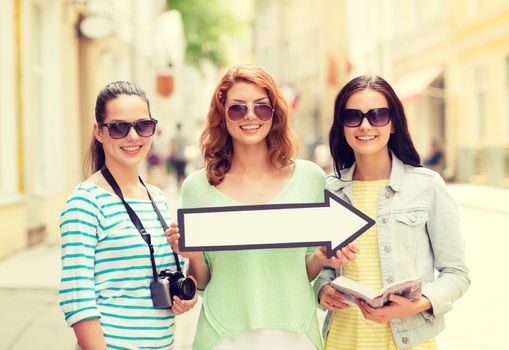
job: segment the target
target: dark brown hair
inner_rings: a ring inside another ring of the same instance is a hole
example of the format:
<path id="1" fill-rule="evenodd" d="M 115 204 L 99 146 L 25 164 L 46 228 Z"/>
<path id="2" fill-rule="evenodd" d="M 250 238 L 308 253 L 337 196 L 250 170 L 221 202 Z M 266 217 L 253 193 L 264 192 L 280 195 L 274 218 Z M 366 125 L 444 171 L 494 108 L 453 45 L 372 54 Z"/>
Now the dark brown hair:
<path id="1" fill-rule="evenodd" d="M 144 91 L 137 85 L 135 83 L 123 81 L 117 81 L 108 84 L 100 91 L 96 99 L 95 114 L 95 119 L 97 123 L 102 123 L 105 119 L 105 112 L 107 103 L 121 95 L 134 95 L 138 96 L 147 102 L 150 117 L 151 115 L 149 102 Z M 95 137 L 92 133 L 92 139 L 89 151 L 84 163 L 84 172 L 86 176 L 91 174 L 101 169 L 105 162 L 105 156 L 103 146 Z"/>
<path id="2" fill-rule="evenodd" d="M 368 88 L 379 92 L 384 95 L 388 103 L 394 132 L 390 136 L 388 143 L 388 147 L 403 163 L 417 167 L 421 166 L 420 161 L 420 157 L 415 148 L 409 133 L 407 122 L 403 107 L 401 102 L 392 88 L 384 79 L 378 76 L 371 76 L 363 75 L 353 79 L 342 88 L 336 97 L 334 109 L 334 118 L 332 126 L 330 130 L 329 141 L 330 151 L 333 159 L 334 169 L 336 176 L 340 177 L 340 170 L 351 167 L 355 161 L 354 152 L 347 142 L 344 134 L 343 117 L 343 111 L 350 96 L 357 92 L 361 91 Z"/>

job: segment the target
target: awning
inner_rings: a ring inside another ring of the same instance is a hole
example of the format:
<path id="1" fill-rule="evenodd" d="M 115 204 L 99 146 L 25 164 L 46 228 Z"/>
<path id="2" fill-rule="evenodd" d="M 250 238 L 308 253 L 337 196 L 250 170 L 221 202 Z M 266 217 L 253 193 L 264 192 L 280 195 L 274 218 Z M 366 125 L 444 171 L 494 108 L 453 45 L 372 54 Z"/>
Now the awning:
<path id="1" fill-rule="evenodd" d="M 401 100 L 408 100 L 412 98 L 417 97 L 423 93 L 429 86 L 443 71 L 442 67 L 436 66 L 425 68 L 415 71 L 406 73 L 399 79 L 395 85 L 395 91 L 398 96 Z"/>

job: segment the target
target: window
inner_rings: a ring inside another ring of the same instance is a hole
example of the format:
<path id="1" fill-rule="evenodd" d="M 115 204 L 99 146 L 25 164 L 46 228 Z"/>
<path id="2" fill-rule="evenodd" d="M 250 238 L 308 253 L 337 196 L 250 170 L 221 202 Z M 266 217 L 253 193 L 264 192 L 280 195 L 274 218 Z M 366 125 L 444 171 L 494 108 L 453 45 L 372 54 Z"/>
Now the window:
<path id="1" fill-rule="evenodd" d="M 30 159 L 27 159 L 35 166 L 29 170 L 38 175 L 34 177 L 40 181 L 39 186 L 43 187 L 46 182 L 44 169 L 45 167 L 43 155 L 47 152 L 45 145 L 42 141 L 45 137 L 43 124 L 44 120 L 43 116 L 45 99 L 42 96 L 44 92 L 43 77 L 43 40 L 42 11 L 39 6 L 33 4 L 31 31 L 29 77 L 28 85 L 30 89 L 30 94 L 26 100 L 30 105 L 30 109 L 28 109 L 27 122 L 34 126 L 29 130 L 35 134 L 29 136 L 34 143 L 34 147 L 30 149 L 29 154 Z M 35 149 L 39 156 L 34 157 Z"/>
<path id="2" fill-rule="evenodd" d="M 25 177 L 28 192 L 43 196 L 51 195 L 60 191 L 64 183 L 63 154 L 64 150 L 62 122 L 63 116 L 61 105 L 61 56 L 53 53 L 61 51 L 59 21 L 60 13 L 55 3 L 50 4 L 34 2 L 31 7 L 29 26 L 29 37 L 27 51 L 27 65 L 23 82 L 26 86 L 26 95 L 24 95 L 24 128 L 26 163 Z"/>
<path id="3" fill-rule="evenodd" d="M 505 118 L 506 122 L 505 125 L 505 129 L 507 138 L 509 138 L 509 56 L 507 56 L 505 62 L 505 67 L 506 65 L 505 74 L 505 94 L 506 96 L 505 101 L 506 105 Z"/>
<path id="4" fill-rule="evenodd" d="M 485 73 L 482 66 L 476 66 L 473 70 L 473 87 L 474 91 L 473 96 L 473 101 L 474 105 L 473 112 L 474 121 L 473 125 L 475 129 L 475 136 L 478 141 L 484 137 L 485 133 L 485 76 L 484 78 Z"/>
<path id="5" fill-rule="evenodd" d="M 477 15 L 482 9 L 484 5 L 484 0 L 469 0 L 467 4 L 467 11 L 469 15 Z"/>
<path id="6" fill-rule="evenodd" d="M 419 24 L 422 20 L 422 13 L 424 9 L 423 5 L 421 2 L 421 0 L 413 0 L 412 3 L 412 12 L 413 24 L 415 25 Z"/>
<path id="7" fill-rule="evenodd" d="M 14 29 L 15 24 L 13 14 L 14 12 L 12 0 L 8 0 L 3 3 L 2 11 L 0 11 L 0 52 L 3 52 L 0 61 L 0 102 L 0 198 L 9 200 L 18 194 L 18 135 L 16 101 L 15 53 L 15 38 Z"/>

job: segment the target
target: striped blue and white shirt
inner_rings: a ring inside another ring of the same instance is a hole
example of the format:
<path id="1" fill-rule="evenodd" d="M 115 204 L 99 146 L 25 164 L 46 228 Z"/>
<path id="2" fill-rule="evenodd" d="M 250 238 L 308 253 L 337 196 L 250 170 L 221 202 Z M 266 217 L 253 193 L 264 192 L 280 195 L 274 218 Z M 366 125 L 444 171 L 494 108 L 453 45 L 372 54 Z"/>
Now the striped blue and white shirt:
<path id="1" fill-rule="evenodd" d="M 152 277 L 149 248 L 131 221 L 123 204 L 117 196 L 90 182 L 84 182 L 78 185 L 68 200 L 65 209 L 61 214 L 62 274 L 60 292 L 60 304 L 67 322 L 71 326 L 83 320 L 100 317 L 100 322 L 108 347 L 114 349 L 173 349 L 175 326 L 175 317 L 170 309 L 157 309 L 153 307 L 149 287 Z M 155 252 L 155 260 L 158 272 L 168 268 L 174 270 L 176 266 L 171 248 L 167 242 L 164 232 L 150 201 L 125 198 L 137 214 L 151 237 Z M 160 190 L 155 194 L 151 191 L 153 198 L 166 222 L 170 222 L 168 203 Z"/>

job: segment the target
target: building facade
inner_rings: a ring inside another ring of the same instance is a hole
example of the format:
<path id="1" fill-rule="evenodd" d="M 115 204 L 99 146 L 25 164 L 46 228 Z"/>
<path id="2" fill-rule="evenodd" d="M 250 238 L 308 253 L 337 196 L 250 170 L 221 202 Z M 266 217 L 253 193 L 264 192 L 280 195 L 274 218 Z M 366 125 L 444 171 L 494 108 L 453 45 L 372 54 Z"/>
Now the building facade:
<path id="1" fill-rule="evenodd" d="M 75 104 L 78 94 L 75 57 L 76 51 L 75 27 L 64 1 L 58 0 L 8 0 L 2 2 L 0 16 L 2 55 L 0 67 L 2 77 L 0 85 L 0 119 L 3 125 L 0 140 L 0 258 L 25 247 L 39 242 L 49 235 L 55 236 L 58 231 L 59 212 L 71 183 L 76 183 L 79 178 L 78 168 L 79 148 L 76 136 L 78 132 L 78 111 Z M 69 45 L 66 51 L 63 45 Z"/>
<path id="2" fill-rule="evenodd" d="M 283 0 L 279 1 L 257 0 L 255 4 L 255 13 L 253 25 L 254 37 L 254 50 L 256 62 L 273 74 L 278 83 L 283 86 L 292 114 L 292 123 L 300 142 L 300 156 L 314 159 L 314 148 L 327 141 L 327 133 L 332 120 L 334 98 L 342 85 L 347 81 L 349 68 L 347 57 L 346 14 L 346 2 L 329 0 L 318 1 L 298 0 Z"/>
<path id="3" fill-rule="evenodd" d="M 494 0 L 489 1 L 461 0 L 434 1 L 414 0 L 409 1 L 397 0 L 353 0 L 348 2 L 349 14 L 349 23 L 359 23 L 364 17 L 379 25 L 355 29 L 350 25 L 348 40 L 355 75 L 365 72 L 382 75 L 391 83 L 402 100 L 407 114 L 411 133 L 421 157 L 426 160 L 432 142 L 439 144 L 445 156 L 439 169 L 446 179 L 466 182 L 505 187 L 509 186 L 509 102 L 509 5 L 508 1 Z"/>
<path id="4" fill-rule="evenodd" d="M 162 129 L 169 129 L 173 123 L 172 119 L 182 104 L 178 88 L 168 95 L 168 86 L 158 86 L 158 78 L 171 76 L 174 88 L 184 83 L 178 73 L 183 61 L 184 45 L 180 15 L 174 11 L 167 11 L 165 0 L 137 1 L 110 0 L 106 1 L 56 0 L 4 0 L 0 6 L 0 77 L 0 166 L 0 259 L 19 250 L 45 240 L 59 242 L 59 215 L 70 192 L 85 176 L 82 165 L 91 140 L 95 101 L 98 92 L 106 83 L 116 80 L 129 80 L 138 82 L 147 92 L 154 116 L 158 117 Z"/>

